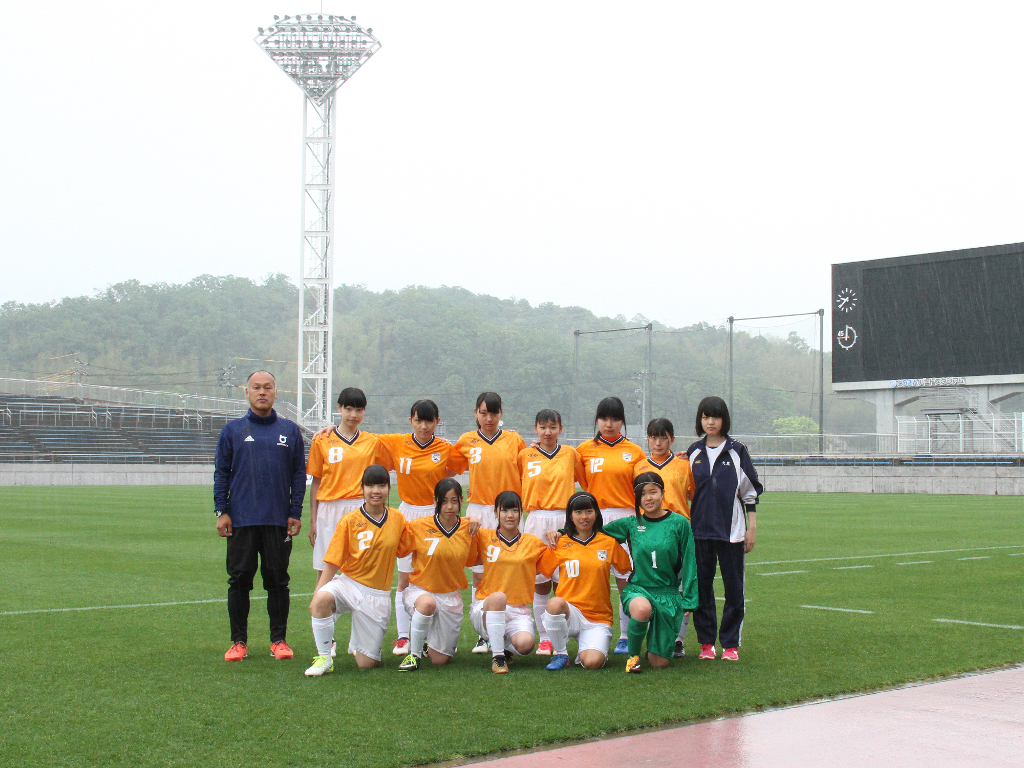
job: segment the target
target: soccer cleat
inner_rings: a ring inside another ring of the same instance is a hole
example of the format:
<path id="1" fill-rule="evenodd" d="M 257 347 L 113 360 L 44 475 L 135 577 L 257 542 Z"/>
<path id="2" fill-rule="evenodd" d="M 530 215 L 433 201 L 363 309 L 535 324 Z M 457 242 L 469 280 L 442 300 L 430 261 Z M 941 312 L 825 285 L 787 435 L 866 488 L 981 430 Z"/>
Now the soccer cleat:
<path id="1" fill-rule="evenodd" d="M 698 656 L 698 659 L 716 659 L 716 649 L 714 644 L 701 644 L 701 650 Z"/>
<path id="2" fill-rule="evenodd" d="M 536 651 L 536 655 L 547 656 L 553 655 L 554 650 L 551 642 L 547 640 L 542 640 L 539 644 Z"/>
<path id="3" fill-rule="evenodd" d="M 492 658 L 492 665 L 491 667 L 492 673 L 499 674 L 505 674 L 509 672 L 509 668 L 506 662 L 506 659 L 504 655 L 499 655 Z"/>
<path id="4" fill-rule="evenodd" d="M 398 656 L 403 656 L 409 654 L 410 648 L 410 643 L 409 638 L 400 637 L 393 642 L 392 654 Z"/>
<path id="5" fill-rule="evenodd" d="M 628 642 L 626 638 L 620 638 L 617 642 L 612 653 L 620 655 L 624 655 L 628 653 Z"/>
<path id="6" fill-rule="evenodd" d="M 318 676 L 322 676 L 333 671 L 333 662 L 329 656 L 320 655 L 314 658 L 311 666 L 305 670 L 305 675 L 311 677 Z"/>
<path id="7" fill-rule="evenodd" d="M 247 655 L 247 645 L 243 642 L 234 642 L 230 649 L 225 653 L 224 657 L 226 661 L 238 661 L 244 659 Z"/>
<path id="8" fill-rule="evenodd" d="M 472 649 L 472 653 L 476 654 L 489 653 L 491 652 L 490 643 L 484 638 L 480 636 L 476 644 Z"/>
<path id="9" fill-rule="evenodd" d="M 332 640 L 330 655 L 334 659 L 337 655 L 337 646 L 336 641 Z"/>
<path id="10" fill-rule="evenodd" d="M 639 656 L 630 656 L 627 660 L 625 670 L 627 673 L 638 674 L 642 672 Z"/>
<path id="11" fill-rule="evenodd" d="M 550 671 L 556 671 L 564 669 L 570 665 L 568 654 L 554 654 L 546 669 Z"/>
<path id="12" fill-rule="evenodd" d="M 723 660 L 738 661 L 738 649 L 734 647 L 723 649 L 721 658 Z"/>
<path id="13" fill-rule="evenodd" d="M 278 641 L 271 644 L 270 648 L 271 656 L 276 659 L 280 660 L 293 658 L 294 654 L 285 641 Z"/>
<path id="14" fill-rule="evenodd" d="M 504 657 L 506 666 L 511 667 L 515 660 L 513 650 L 505 649 Z"/>
<path id="15" fill-rule="evenodd" d="M 675 643 L 674 649 L 672 654 L 672 658 L 681 658 L 685 657 L 685 649 L 683 641 L 677 640 Z"/>
<path id="16" fill-rule="evenodd" d="M 413 654 L 409 653 L 398 666 L 398 671 L 416 671 L 419 667 L 419 658 Z"/>

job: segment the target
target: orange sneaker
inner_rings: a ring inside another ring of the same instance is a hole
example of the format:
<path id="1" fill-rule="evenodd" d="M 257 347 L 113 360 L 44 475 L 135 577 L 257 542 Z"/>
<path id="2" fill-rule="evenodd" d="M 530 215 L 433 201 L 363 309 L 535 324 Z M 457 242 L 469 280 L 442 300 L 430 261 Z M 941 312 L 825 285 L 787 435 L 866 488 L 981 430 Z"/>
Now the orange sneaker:
<path id="1" fill-rule="evenodd" d="M 244 659 L 247 655 L 247 645 L 243 642 L 234 642 L 230 649 L 225 653 L 224 657 L 226 661 L 238 661 Z"/>
<path id="2" fill-rule="evenodd" d="M 271 644 L 270 649 L 272 657 L 279 660 L 286 659 L 291 659 L 294 655 L 292 649 L 283 641 L 279 641 Z"/>

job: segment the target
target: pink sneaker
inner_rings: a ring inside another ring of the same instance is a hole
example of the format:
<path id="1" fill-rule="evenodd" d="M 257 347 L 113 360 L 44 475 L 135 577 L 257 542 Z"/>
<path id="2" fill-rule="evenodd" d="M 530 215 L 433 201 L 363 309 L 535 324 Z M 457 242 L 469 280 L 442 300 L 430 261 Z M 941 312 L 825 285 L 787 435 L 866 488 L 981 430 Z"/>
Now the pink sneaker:
<path id="1" fill-rule="evenodd" d="M 722 656 L 722 660 L 738 661 L 738 649 L 734 647 L 723 649 Z"/>
<path id="2" fill-rule="evenodd" d="M 716 659 L 716 649 L 714 644 L 701 644 L 701 649 L 697 659 Z"/>
<path id="3" fill-rule="evenodd" d="M 545 640 L 540 642 L 538 646 L 536 651 L 536 655 L 545 656 L 549 656 L 553 655 L 553 644 L 549 641 Z"/>
<path id="4" fill-rule="evenodd" d="M 410 642 L 409 638 L 398 638 L 393 643 L 392 654 L 398 656 L 403 656 L 408 655 L 410 647 Z"/>

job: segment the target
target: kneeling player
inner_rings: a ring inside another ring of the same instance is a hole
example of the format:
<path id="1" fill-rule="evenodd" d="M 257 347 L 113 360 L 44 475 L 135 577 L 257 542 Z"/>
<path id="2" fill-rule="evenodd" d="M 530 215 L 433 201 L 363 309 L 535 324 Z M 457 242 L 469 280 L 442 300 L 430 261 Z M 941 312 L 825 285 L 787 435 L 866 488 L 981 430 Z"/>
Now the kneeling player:
<path id="1" fill-rule="evenodd" d="M 577 638 L 579 648 L 577 660 L 585 669 L 600 669 L 605 664 L 612 635 L 613 614 L 610 592 L 610 573 L 613 566 L 622 574 L 631 571 L 630 557 L 616 540 L 602 532 L 602 517 L 595 498 L 586 491 L 573 494 L 567 505 L 564 525 L 565 535 L 557 540 L 554 551 L 558 564 L 558 596 L 550 598 L 543 619 L 554 648 L 554 655 L 546 669 L 554 671 L 570 666 L 566 643 L 569 637 Z"/>
<path id="2" fill-rule="evenodd" d="M 435 507 L 433 517 L 420 517 L 408 523 L 400 547 L 400 552 L 411 552 L 411 574 L 403 595 L 403 608 L 411 615 L 410 652 L 399 665 L 399 671 L 412 671 L 419 668 L 425 641 L 430 660 L 437 665 L 446 664 L 454 654 L 460 633 L 464 609 L 461 591 L 468 587 L 464 569 L 479 562 L 478 543 L 474 535 L 480 525 L 476 517 L 461 520 L 462 486 L 453 477 L 439 480 L 434 489 Z"/>
<path id="3" fill-rule="evenodd" d="M 636 515 L 607 523 L 603 531 L 620 542 L 628 542 L 633 560 L 633 574 L 621 594 L 621 603 L 629 618 L 627 631 L 628 645 L 627 673 L 641 672 L 640 655 L 645 637 L 647 641 L 647 658 L 652 667 L 661 668 L 669 665 L 682 621 L 697 605 L 696 565 L 693 539 L 689 522 L 683 515 L 670 513 L 663 508 L 664 483 L 659 473 L 649 472 L 636 476 L 634 489 Z"/>
<path id="4" fill-rule="evenodd" d="M 520 533 L 519 527 L 522 514 L 522 502 L 518 494 L 512 491 L 504 491 L 497 495 L 494 509 L 499 527 L 495 530 L 481 529 L 476 535 L 484 574 L 476 591 L 477 602 L 471 606 L 470 617 L 473 628 L 480 636 L 488 638 L 492 654 L 492 672 L 507 673 L 511 654 L 525 655 L 533 651 L 535 640 L 532 606 L 536 574 L 541 573 L 549 578 L 557 564 L 552 552 L 536 536 Z"/>
<path id="5" fill-rule="evenodd" d="M 391 613 L 391 587 L 397 552 L 406 524 L 402 514 L 385 506 L 390 490 L 390 475 L 382 465 L 371 465 L 364 471 L 361 483 L 364 503 L 339 521 L 324 556 L 325 565 L 310 605 L 313 632 L 318 654 L 305 672 L 306 676 L 321 676 L 333 670 L 331 648 L 336 620 L 342 613 L 352 613 L 349 649 L 361 670 L 380 665 L 382 644 Z"/>

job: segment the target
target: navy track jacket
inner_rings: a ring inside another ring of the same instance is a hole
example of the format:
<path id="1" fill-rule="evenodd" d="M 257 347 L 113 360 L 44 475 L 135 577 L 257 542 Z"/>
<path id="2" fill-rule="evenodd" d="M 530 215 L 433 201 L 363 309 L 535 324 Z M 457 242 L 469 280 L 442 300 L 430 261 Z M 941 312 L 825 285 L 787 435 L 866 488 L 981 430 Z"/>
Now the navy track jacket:
<path id="1" fill-rule="evenodd" d="M 694 538 L 737 542 L 742 541 L 746 530 L 746 512 L 754 512 L 758 498 L 764 492 L 745 446 L 726 435 L 726 442 L 713 467 L 709 467 L 705 439 L 694 442 L 687 450 L 695 485 L 693 500 L 691 504 L 691 524 Z"/>
<path id="2" fill-rule="evenodd" d="M 228 422 L 221 431 L 216 450 L 214 478 L 214 509 L 227 511 L 234 527 L 261 525 L 287 526 L 287 518 L 301 519 L 306 484 L 304 442 L 300 428 L 292 421 L 278 417 L 275 410 L 267 417 L 259 417 L 250 410 L 245 417 Z"/>

